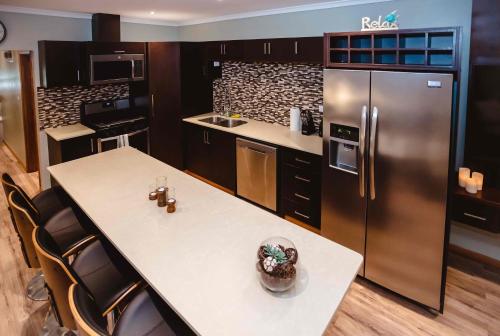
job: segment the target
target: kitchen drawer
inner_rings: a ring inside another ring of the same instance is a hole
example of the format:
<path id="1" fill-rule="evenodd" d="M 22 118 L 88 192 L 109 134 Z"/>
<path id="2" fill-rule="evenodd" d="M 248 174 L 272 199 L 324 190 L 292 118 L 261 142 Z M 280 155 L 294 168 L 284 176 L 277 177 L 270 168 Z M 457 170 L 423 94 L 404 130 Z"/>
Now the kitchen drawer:
<path id="1" fill-rule="evenodd" d="M 320 230 L 319 212 L 319 208 L 315 207 L 308 206 L 301 204 L 288 200 L 284 200 L 283 205 L 284 208 L 283 211 L 284 216 L 288 216 L 298 220 L 306 224 L 314 227 Z"/>
<path id="2" fill-rule="evenodd" d="M 309 171 L 319 173 L 321 170 L 321 158 L 320 156 L 304 152 L 292 150 L 283 150 L 283 162 L 298 168 L 309 170 Z"/>
<path id="3" fill-rule="evenodd" d="M 496 233 L 500 233 L 500 208 L 495 207 L 472 200 L 460 197 L 456 197 L 453 206 L 453 220 L 463 223 L 485 230 Z"/>
<path id="4" fill-rule="evenodd" d="M 319 202 L 320 192 L 320 176 L 317 174 L 311 174 L 304 170 L 287 165 L 285 165 L 283 171 L 283 183 L 282 187 L 283 193 L 282 197 L 295 201 L 302 204 L 309 204 Z"/>

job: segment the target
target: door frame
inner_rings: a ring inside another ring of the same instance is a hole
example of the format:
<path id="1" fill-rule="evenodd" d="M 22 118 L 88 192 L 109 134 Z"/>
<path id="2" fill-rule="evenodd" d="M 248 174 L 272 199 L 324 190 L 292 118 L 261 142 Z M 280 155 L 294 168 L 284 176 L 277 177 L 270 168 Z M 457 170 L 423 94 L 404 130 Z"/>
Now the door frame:
<path id="1" fill-rule="evenodd" d="M 29 173 L 39 171 L 38 132 L 38 127 L 35 97 L 35 86 L 34 81 L 32 59 L 33 55 L 33 51 L 19 52 L 19 66 L 21 87 L 22 107 L 24 130 L 24 134 L 26 153 L 26 171 Z"/>

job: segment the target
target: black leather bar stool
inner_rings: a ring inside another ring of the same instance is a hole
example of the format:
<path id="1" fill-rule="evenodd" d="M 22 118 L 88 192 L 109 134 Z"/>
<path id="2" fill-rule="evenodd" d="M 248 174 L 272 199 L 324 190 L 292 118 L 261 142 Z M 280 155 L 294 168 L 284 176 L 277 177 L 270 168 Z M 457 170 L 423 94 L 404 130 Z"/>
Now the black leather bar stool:
<path id="1" fill-rule="evenodd" d="M 67 249 L 65 253 L 61 255 L 61 251 L 65 249 L 59 246 L 49 232 L 59 230 L 59 222 L 52 220 L 51 219 L 44 228 L 39 226 L 33 230 L 33 235 L 32 239 L 39 262 L 43 271 L 46 284 L 51 300 L 51 308 L 56 321 L 55 326 L 51 328 L 49 323 L 45 323 L 44 330 L 47 335 L 62 335 L 67 331 L 77 329 L 68 304 L 68 298 L 67 294 L 71 284 L 76 283 L 76 280 L 70 269 L 68 262 L 69 257 L 77 253 L 91 242 L 97 238 L 92 236 L 75 244 L 71 244 L 71 248 Z"/>
<path id="2" fill-rule="evenodd" d="M 1 179 L 2 185 L 4 189 L 6 198 L 12 191 L 17 190 L 25 199 L 29 206 L 29 211 L 32 213 L 33 217 L 38 223 L 43 224 L 59 211 L 71 205 L 69 199 L 61 187 L 55 187 L 42 191 L 32 198 L 30 198 L 24 190 L 18 185 L 15 182 L 9 174 L 3 172 Z"/>
<path id="3" fill-rule="evenodd" d="M 40 268 L 40 264 L 33 244 L 32 235 L 33 230 L 39 225 L 34 218 L 29 203 L 19 190 L 16 189 L 9 194 L 8 200 L 11 211 L 20 239 L 22 249 L 26 257 L 28 267 L 33 268 Z M 57 227 L 58 231 L 53 233 L 58 235 L 58 240 L 62 241 L 60 242 L 61 249 L 60 253 L 71 254 L 72 247 L 76 247 L 84 241 L 94 236 L 88 233 L 81 225 L 82 220 L 78 219 L 71 208 L 67 208 L 55 214 L 53 223 L 58 223 Z M 28 297 L 35 300 L 48 300 L 48 295 L 45 286 L 45 281 L 41 273 L 32 280 L 28 286 Z M 44 224 L 49 224 L 51 220 Z"/>
<path id="4" fill-rule="evenodd" d="M 121 255 L 108 245 L 100 241 L 95 241 L 90 244 L 82 251 L 77 256 L 71 265 L 72 271 L 76 278 L 78 283 L 91 295 L 101 316 L 105 317 L 109 314 L 120 308 L 122 304 L 127 303 L 127 299 L 141 287 L 142 283 L 139 276 L 128 264 Z"/>
<path id="5" fill-rule="evenodd" d="M 161 299 L 149 289 L 142 289 L 127 306 L 119 318 L 115 328 L 111 334 L 106 329 L 106 321 L 97 312 L 97 307 L 95 303 L 82 286 L 75 284 L 70 287 L 69 296 L 69 300 L 71 309 L 76 321 L 78 330 L 80 336 L 168 336 L 179 335 L 184 336 L 191 335 L 195 335 L 187 325 L 170 309 L 165 307 L 165 303 L 161 302 Z"/>
<path id="6" fill-rule="evenodd" d="M 103 245 L 96 236 L 92 236 L 75 244 L 68 243 L 68 232 L 76 232 L 76 229 L 68 230 L 65 221 L 64 211 L 53 217 L 44 227 L 38 226 L 33 232 L 33 242 L 42 268 L 44 272 L 52 301 L 52 306 L 59 324 L 70 330 L 75 330 L 76 326 L 68 302 L 68 293 L 70 284 L 77 283 L 86 288 L 91 288 L 92 294 L 99 298 L 96 312 L 102 319 L 106 320 L 106 315 L 120 305 L 127 303 L 128 296 L 141 286 L 133 272 L 120 271 L 126 267 L 121 266 L 119 261 L 112 260 Z M 68 263 L 71 256 L 76 256 L 72 264 Z"/>

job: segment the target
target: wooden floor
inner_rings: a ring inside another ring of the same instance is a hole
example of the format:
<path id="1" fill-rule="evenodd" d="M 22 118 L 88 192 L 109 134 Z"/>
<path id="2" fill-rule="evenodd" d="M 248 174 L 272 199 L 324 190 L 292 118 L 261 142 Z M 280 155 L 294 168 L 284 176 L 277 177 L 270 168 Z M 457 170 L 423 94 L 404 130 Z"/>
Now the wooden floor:
<path id="1" fill-rule="evenodd" d="M 449 261 L 454 267 L 449 267 L 444 314 L 435 316 L 425 310 L 362 279 L 357 279 L 348 293 L 335 319 L 327 330 L 326 335 L 347 335 L 351 336 L 374 335 L 392 335 L 396 336 L 435 335 L 500 336 L 500 275 L 495 271 L 454 255 Z M 33 271 L 26 268 L 19 249 L 17 239 L 11 226 L 5 198 L 2 191 L 0 198 L 0 276 L 0 335 L 37 335 L 48 307 L 43 303 L 34 303 L 25 297 L 26 282 L 32 277 Z M 34 174 L 25 174 L 5 146 L 0 145 L 0 172 L 9 172 L 31 195 L 38 191 L 38 176 Z"/>

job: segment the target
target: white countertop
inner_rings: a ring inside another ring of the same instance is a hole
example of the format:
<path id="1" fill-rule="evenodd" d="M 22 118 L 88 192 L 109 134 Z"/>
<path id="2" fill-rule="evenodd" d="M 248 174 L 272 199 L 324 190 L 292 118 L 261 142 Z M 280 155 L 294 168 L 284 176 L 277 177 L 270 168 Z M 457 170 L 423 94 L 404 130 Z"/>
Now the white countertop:
<path id="1" fill-rule="evenodd" d="M 53 166 L 48 168 L 51 174 L 93 221 L 102 232 L 161 296 L 198 334 L 210 336 L 283 335 L 321 335 L 333 317 L 357 273 L 362 261 L 361 255 L 246 202 L 219 190 L 130 147 L 124 147 Z M 272 236 L 284 236 L 293 241 L 298 249 L 300 266 L 296 287 L 282 294 L 273 294 L 260 286 L 255 270 L 257 250 L 261 242 Z M 178 205 L 176 213 L 169 214 L 147 198 L 148 186 L 160 175 L 168 176 L 168 185 L 175 187 Z"/>
<path id="2" fill-rule="evenodd" d="M 45 129 L 46 134 L 52 138 L 57 141 L 61 141 L 82 136 L 89 135 L 95 133 L 95 131 L 79 123 L 71 125 Z"/>
<path id="3" fill-rule="evenodd" d="M 223 117 L 214 113 L 210 113 L 183 119 L 183 121 L 211 128 L 262 141 L 318 155 L 322 155 L 322 138 L 315 134 L 309 136 L 303 135 L 299 132 L 292 132 L 288 127 L 277 124 L 273 124 L 261 121 L 258 121 L 246 118 L 237 119 L 247 121 L 247 124 L 242 125 L 232 128 L 223 127 L 199 121 L 201 119 L 213 116 Z"/>

